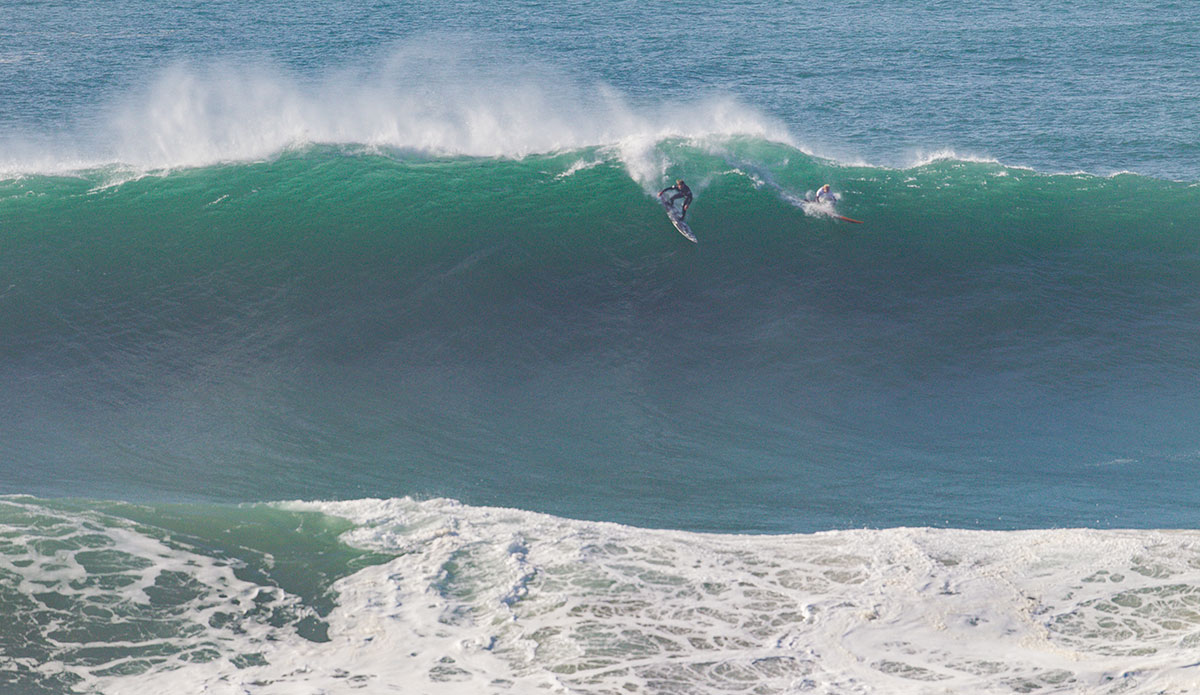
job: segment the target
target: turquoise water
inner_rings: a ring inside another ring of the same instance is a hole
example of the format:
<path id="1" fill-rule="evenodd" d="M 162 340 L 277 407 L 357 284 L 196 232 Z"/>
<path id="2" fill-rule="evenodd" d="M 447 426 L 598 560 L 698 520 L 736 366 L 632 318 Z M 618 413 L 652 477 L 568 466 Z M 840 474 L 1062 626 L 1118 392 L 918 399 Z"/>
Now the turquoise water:
<path id="1" fill-rule="evenodd" d="M 1183 3 L 1071 4 L 846 3 L 820 10 L 774 5 L 304 3 L 285 9 L 216 2 L 147 7 L 119 2 L 87 7 L 42 2 L 0 7 L 0 495 L 0 599 L 13 627 L 0 629 L 0 682 L 15 692 L 145 692 L 165 688 L 260 693 L 415 687 L 421 692 L 734 692 L 912 692 L 1186 692 L 1194 688 L 1196 535 L 1200 452 L 1200 233 L 1195 10 Z M 680 176 L 693 188 L 694 246 L 671 228 L 653 194 Z M 827 181 L 841 198 L 835 210 L 802 202 Z"/>
<path id="2" fill-rule="evenodd" d="M 647 526 L 770 532 L 909 525 L 1003 528 L 1059 526 L 1178 527 L 1196 523 L 1188 491 L 1200 428 L 1193 341 L 1200 316 L 1200 243 L 1188 229 L 1198 210 L 1190 186 L 1137 176 L 1050 175 L 985 163 L 942 161 L 903 171 L 834 165 L 753 138 L 697 147 L 663 142 L 678 171 L 702 189 L 691 216 L 702 242 L 689 248 L 614 155 L 595 149 L 511 159 L 428 159 L 317 148 L 260 163 L 212 166 L 97 188 L 96 178 L 21 178 L 5 185 L 2 204 L 9 219 L 4 323 L 6 336 L 4 441 L 17 465 L 9 473 L 13 492 L 142 500 L 245 502 L 281 499 L 434 496 Z M 834 175 L 846 200 L 842 210 L 869 221 L 853 228 L 789 203 L 789 192 Z"/>

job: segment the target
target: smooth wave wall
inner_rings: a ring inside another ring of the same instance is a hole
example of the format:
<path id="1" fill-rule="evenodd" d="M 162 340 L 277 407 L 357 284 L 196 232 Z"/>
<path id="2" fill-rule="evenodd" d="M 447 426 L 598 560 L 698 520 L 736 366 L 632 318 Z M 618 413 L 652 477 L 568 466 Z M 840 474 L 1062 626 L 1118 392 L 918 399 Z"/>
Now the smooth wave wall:
<path id="1" fill-rule="evenodd" d="M 319 147 L 262 162 L 193 169 L 113 185 L 103 170 L 78 177 L 25 177 L 2 185 L 6 239 L 0 314 L 4 354 L 3 443 L 8 460 L 40 462 L 8 471 L 13 489 L 31 493 L 222 500 L 424 494 L 587 517 L 715 530 L 806 530 L 867 524 L 987 527 L 1188 525 L 1194 514 L 1179 498 L 1196 457 L 1195 345 L 1200 324 L 1200 255 L 1193 188 L 1138 176 L 1050 175 L 983 162 L 941 160 L 908 170 L 834 165 L 772 140 L 730 138 L 657 142 L 666 176 L 649 186 L 632 178 L 620 152 L 601 147 L 520 159 L 446 158 Z M 652 192 L 676 175 L 691 180 L 697 198 L 688 216 L 701 242 L 693 246 L 671 228 Z M 852 227 L 797 202 L 824 180 L 843 196 L 837 210 L 866 221 Z M 961 507 L 943 502 L 981 489 L 991 491 L 988 503 Z M 1029 496 L 1075 500 L 1069 505 L 1028 503 Z M 1043 476 L 1042 490 L 1028 490 L 1029 475 Z"/>

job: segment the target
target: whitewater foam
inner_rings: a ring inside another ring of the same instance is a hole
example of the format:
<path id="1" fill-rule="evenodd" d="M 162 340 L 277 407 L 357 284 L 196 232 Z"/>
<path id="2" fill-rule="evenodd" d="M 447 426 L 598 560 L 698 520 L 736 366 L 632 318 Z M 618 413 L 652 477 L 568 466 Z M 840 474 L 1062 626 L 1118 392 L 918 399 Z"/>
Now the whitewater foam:
<path id="1" fill-rule="evenodd" d="M 238 578 L 234 564 L 190 551 L 169 537 L 103 513 L 75 512 L 44 505 L 27 498 L 6 498 L 0 505 L 0 526 L 5 536 L 0 561 L 0 593 L 9 607 L 5 637 L 17 633 L 22 644 L 15 656 L 0 656 L 0 673 L 8 674 L 3 682 L 38 682 L 47 687 L 71 683 L 77 690 L 106 692 L 105 683 L 134 674 L 150 672 L 165 663 L 205 663 L 225 653 L 238 664 L 260 658 L 260 648 L 270 650 L 281 632 L 272 627 L 268 614 L 282 615 L 305 611 L 294 598 Z M 229 635 L 235 635 L 238 652 L 228 653 Z"/>
<path id="2" fill-rule="evenodd" d="M 775 537 L 710 536 L 571 521 L 511 510 L 464 507 L 449 501 L 390 500 L 316 505 L 319 510 L 351 517 L 361 525 L 347 540 L 407 554 L 390 571 L 417 566 L 410 589 L 427 601 L 431 585 L 440 599 L 439 625 L 455 634 L 460 652 L 479 644 L 505 668 L 491 682 L 529 675 L 538 683 L 553 673 L 553 683 L 569 692 L 648 691 L 723 692 L 738 683 L 754 683 L 760 692 L 925 692 L 932 683 L 953 691 L 1000 692 L 1029 688 L 1049 692 L 1176 692 L 1200 684 L 1200 676 L 1189 671 L 1189 646 L 1200 634 L 1193 609 L 1198 539 L 1194 533 L 1073 531 L 981 532 L 899 529 Z M 356 576 L 344 585 L 362 586 Z"/>
<path id="3" fill-rule="evenodd" d="M 398 555 L 397 559 L 339 582 L 339 606 L 330 617 L 332 644 L 267 654 L 268 664 L 236 669 L 213 663 L 115 684 L 111 692 L 131 692 L 168 681 L 212 689 L 247 687 L 262 693 L 329 687 L 347 679 L 368 686 L 402 682 L 426 692 L 465 693 L 491 691 L 730 693 L 752 684 L 757 692 L 867 693 L 984 692 L 1182 692 L 1200 685 L 1191 651 L 1200 629 L 1194 610 L 1198 551 L 1196 533 L 1091 531 L 976 532 L 922 529 L 830 532 L 806 536 L 744 537 L 641 530 L 612 524 L 577 522 L 513 510 L 467 507 L 448 501 L 378 500 L 289 506 L 347 516 L 360 525 L 346 540 Z"/>
<path id="4" fill-rule="evenodd" d="M 902 528 L 778 536 L 715 535 L 639 529 L 610 523 L 575 521 L 511 509 L 471 507 L 448 500 L 391 499 L 278 505 L 283 512 L 332 514 L 355 522 L 342 540 L 395 559 L 359 569 L 336 582 L 327 640 L 304 639 L 296 628 L 299 617 L 312 611 L 296 595 L 237 576 L 237 564 L 208 554 L 146 523 L 134 524 L 97 512 L 52 507 L 27 497 L 3 501 L 4 553 L 0 555 L 13 621 L 27 625 L 42 656 L 8 658 L 6 669 L 29 682 L 72 684 L 71 690 L 112 694 L 166 691 L 263 694 L 334 691 L 352 687 L 380 693 L 398 685 L 428 693 L 528 692 L 536 690 L 563 693 L 652 692 L 869 693 L 1185 693 L 1200 687 L 1193 651 L 1200 642 L 1200 536 L 1196 532 L 1065 530 L 998 532 Z M 268 570 L 275 562 L 267 555 L 256 561 Z"/>

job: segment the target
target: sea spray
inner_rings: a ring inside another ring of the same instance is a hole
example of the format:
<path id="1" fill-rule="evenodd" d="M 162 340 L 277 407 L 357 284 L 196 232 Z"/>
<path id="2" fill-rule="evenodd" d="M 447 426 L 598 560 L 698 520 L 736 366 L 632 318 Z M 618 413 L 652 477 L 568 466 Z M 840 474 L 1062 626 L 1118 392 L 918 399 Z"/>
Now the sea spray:
<path id="1" fill-rule="evenodd" d="M 269 61 L 178 61 L 159 70 L 149 82 L 96 108 L 93 115 L 57 132 L 23 132 L 6 136 L 0 175 L 60 173 L 114 166 L 154 171 L 264 160 L 291 149 L 317 145 L 357 145 L 377 151 L 415 152 L 433 156 L 522 157 L 604 145 L 618 150 L 634 178 L 651 188 L 664 171 L 653 149 L 666 138 L 707 139 L 743 135 L 789 141 L 783 125 L 728 94 L 707 91 L 680 101 L 636 102 L 609 85 L 572 76 L 551 65 L 523 59 L 469 37 L 451 37 L 478 45 L 470 57 L 431 39 L 416 41 L 371 61 L 330 69 L 322 75 L 303 74 Z"/>

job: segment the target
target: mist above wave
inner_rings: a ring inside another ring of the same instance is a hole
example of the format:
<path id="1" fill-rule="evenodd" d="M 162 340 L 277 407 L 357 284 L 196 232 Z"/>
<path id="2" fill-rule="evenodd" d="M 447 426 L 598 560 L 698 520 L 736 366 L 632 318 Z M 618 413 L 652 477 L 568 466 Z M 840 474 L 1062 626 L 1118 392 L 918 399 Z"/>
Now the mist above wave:
<path id="1" fill-rule="evenodd" d="M 782 125 L 728 95 L 709 93 L 690 100 L 639 103 L 609 85 L 517 56 L 493 46 L 477 45 L 462 51 L 463 37 L 437 37 L 398 46 L 379 57 L 306 75 L 265 60 L 224 60 L 176 62 L 151 75 L 122 97 L 98 107 L 94 115 L 59 133 L 32 133 L 6 138 L 7 161 L 0 160 L 0 171 L 27 173 L 61 172 L 116 164 L 148 170 L 203 166 L 222 162 L 262 160 L 286 150 L 313 144 L 357 144 L 384 150 L 413 151 L 437 155 L 514 158 L 593 146 L 615 146 L 627 162 L 642 159 L 660 139 L 747 135 L 787 142 L 789 138 Z M 638 170 L 663 168 L 662 162 L 631 166 L 636 179 Z"/>

